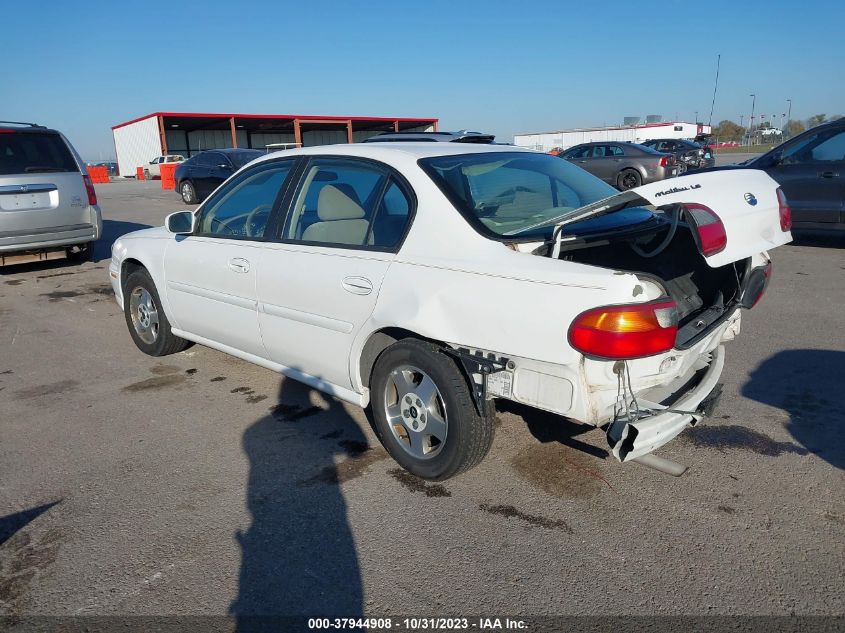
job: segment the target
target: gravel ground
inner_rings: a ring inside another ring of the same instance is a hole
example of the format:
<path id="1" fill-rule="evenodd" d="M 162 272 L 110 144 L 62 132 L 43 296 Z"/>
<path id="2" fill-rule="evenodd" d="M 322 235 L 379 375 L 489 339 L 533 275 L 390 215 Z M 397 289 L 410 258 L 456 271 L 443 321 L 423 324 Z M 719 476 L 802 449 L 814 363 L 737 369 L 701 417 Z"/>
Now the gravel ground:
<path id="1" fill-rule="evenodd" d="M 121 313 L 110 296 L 106 267 L 110 242 L 120 233 L 161 222 L 181 201 L 155 184 L 124 181 L 98 186 L 108 237 L 98 245 L 95 262 L 77 266 L 55 261 L 0 270 L 0 615 L 253 614 L 257 613 L 366 615 L 569 614 L 843 614 L 845 503 L 843 499 L 845 376 L 845 243 L 833 240 L 788 245 L 774 252 L 774 279 L 762 303 L 744 316 L 743 335 L 728 346 L 724 396 L 715 415 L 659 452 L 691 467 L 680 479 L 608 457 L 602 431 L 572 425 L 555 417 L 513 407 L 499 409 L 495 445 L 483 465 L 443 485 L 419 481 L 398 470 L 374 438 L 363 412 L 270 372 L 200 346 L 161 360 L 143 356 L 132 344 Z"/>

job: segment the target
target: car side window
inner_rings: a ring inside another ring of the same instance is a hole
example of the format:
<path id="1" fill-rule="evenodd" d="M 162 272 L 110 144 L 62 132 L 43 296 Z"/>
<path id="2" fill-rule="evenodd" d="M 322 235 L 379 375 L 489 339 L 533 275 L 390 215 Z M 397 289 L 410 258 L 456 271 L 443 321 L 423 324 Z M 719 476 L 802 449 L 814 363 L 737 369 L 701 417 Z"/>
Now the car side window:
<path id="1" fill-rule="evenodd" d="M 601 145 L 593 146 L 593 150 L 592 157 L 595 158 L 602 158 L 606 156 L 605 146 Z"/>
<path id="2" fill-rule="evenodd" d="M 226 237 L 246 239 L 262 239 L 274 203 L 283 186 L 288 175 L 293 167 L 294 161 L 290 160 L 282 163 L 278 162 L 265 163 L 241 175 L 230 183 L 201 209 L 197 233 L 204 236 Z"/>
<path id="3" fill-rule="evenodd" d="M 282 232 L 282 239 L 329 245 L 372 247 L 377 246 L 371 226 L 385 184 L 389 176 L 386 170 L 370 163 L 345 159 L 316 158 L 312 160 L 306 168 L 299 188 Z"/>
<path id="4" fill-rule="evenodd" d="M 376 247 L 383 248 L 392 248 L 398 245 L 405 233 L 410 219 L 412 204 L 408 196 L 401 186 L 392 178 L 382 198 L 370 227 L 370 236 L 366 241 Z"/>
<path id="5" fill-rule="evenodd" d="M 624 153 L 621 147 L 613 145 L 609 145 L 611 146 L 607 146 L 607 156 L 623 156 Z"/>
<path id="6" fill-rule="evenodd" d="M 810 155 L 812 162 L 840 162 L 845 161 L 845 131 L 842 131 L 829 137 L 811 149 Z"/>

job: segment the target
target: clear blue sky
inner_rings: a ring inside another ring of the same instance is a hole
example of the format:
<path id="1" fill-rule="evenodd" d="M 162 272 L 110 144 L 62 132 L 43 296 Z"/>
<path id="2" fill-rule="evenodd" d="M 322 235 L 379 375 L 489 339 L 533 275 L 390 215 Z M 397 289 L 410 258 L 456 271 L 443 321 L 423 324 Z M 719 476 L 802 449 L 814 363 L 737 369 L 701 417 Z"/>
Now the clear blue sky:
<path id="1" fill-rule="evenodd" d="M 0 6 L 3 28 L 0 119 L 32 120 L 64 130 L 86 159 L 113 156 L 110 125 L 156 111 L 195 111 L 440 117 L 442 129 L 470 128 L 494 133 L 508 141 L 514 133 L 617 123 L 626 115 L 662 114 L 667 118 L 709 118 L 717 52 L 722 54 L 722 67 L 713 122 L 750 114 L 752 92 L 757 92 L 757 113 L 786 112 L 786 98 L 793 98 L 793 118 L 801 119 L 817 113 L 845 114 L 845 2 L 812 0 L 793 2 L 732 0 L 633 2 L 455 0 L 347 2 L 151 1 L 76 2 L 3 0 Z"/>

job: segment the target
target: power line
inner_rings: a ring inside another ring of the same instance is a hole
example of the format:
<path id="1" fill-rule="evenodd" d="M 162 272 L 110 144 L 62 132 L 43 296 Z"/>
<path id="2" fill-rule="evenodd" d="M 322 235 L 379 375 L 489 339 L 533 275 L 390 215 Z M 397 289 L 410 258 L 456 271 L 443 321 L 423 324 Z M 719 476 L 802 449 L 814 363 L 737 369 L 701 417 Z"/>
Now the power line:
<path id="1" fill-rule="evenodd" d="M 711 105 L 711 110 L 708 125 L 712 127 L 712 121 L 713 113 L 715 102 L 718 83 L 719 74 L 720 66 L 720 53 L 717 56 L 717 68 L 716 77 L 714 85 L 714 90 L 713 97 Z"/>

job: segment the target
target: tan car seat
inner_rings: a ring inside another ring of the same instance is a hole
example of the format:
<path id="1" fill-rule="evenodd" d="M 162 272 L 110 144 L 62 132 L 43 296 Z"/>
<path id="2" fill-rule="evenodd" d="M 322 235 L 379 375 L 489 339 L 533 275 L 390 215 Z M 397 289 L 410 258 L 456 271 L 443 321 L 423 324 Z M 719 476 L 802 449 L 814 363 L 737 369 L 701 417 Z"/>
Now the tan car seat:
<path id="1" fill-rule="evenodd" d="M 317 214 L 319 221 L 309 226 L 302 234 L 302 240 L 308 241 L 355 245 L 363 245 L 368 229 L 369 224 L 365 218 L 365 211 L 358 203 L 334 185 L 326 185 L 320 191 L 317 204 Z"/>

